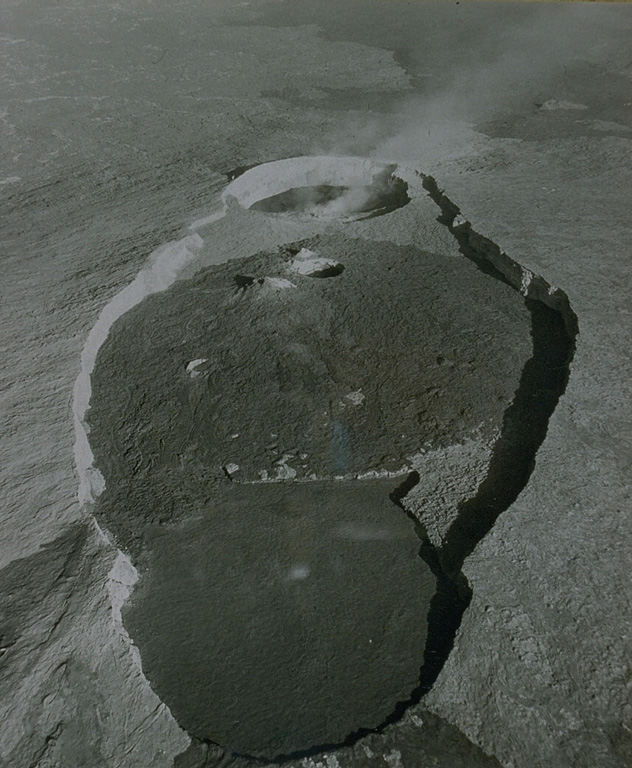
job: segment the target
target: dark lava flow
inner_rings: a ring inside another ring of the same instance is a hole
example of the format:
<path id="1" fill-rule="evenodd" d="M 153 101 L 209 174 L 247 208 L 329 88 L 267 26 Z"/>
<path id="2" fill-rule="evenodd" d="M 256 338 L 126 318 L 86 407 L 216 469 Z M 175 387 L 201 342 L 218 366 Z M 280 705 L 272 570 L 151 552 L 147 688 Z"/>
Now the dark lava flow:
<path id="1" fill-rule="evenodd" d="M 305 757 L 353 744 L 370 733 L 379 733 L 400 719 L 408 708 L 418 703 L 432 687 L 451 652 L 456 634 L 472 596 L 470 585 L 461 570 L 466 558 L 490 531 L 499 516 L 512 505 L 527 484 L 535 465 L 537 452 L 546 436 L 549 421 L 567 385 L 578 329 L 577 319 L 565 294 L 557 288 L 555 309 L 537 298 L 524 298 L 531 317 L 532 356 L 526 363 L 513 401 L 504 414 L 501 433 L 494 446 L 486 477 L 472 498 L 462 503 L 441 547 L 434 547 L 424 528 L 406 505 L 405 498 L 420 480 L 418 473 L 412 472 L 401 485 L 391 493 L 391 501 L 399 506 L 414 522 L 421 544 L 419 555 L 428 565 L 437 580 L 437 588 L 430 605 L 424 661 L 418 685 L 407 701 L 401 701 L 379 727 L 371 730 L 360 729 L 349 735 L 342 744 L 328 744 L 268 762 L 280 763 L 287 759 Z M 432 176 L 422 176 L 425 190 L 442 211 L 437 220 L 446 226 L 458 241 L 460 252 L 483 272 L 515 288 L 498 265 L 505 262 L 509 272 L 515 271 L 516 263 L 503 254 L 496 244 L 473 230 L 468 222 L 453 225 L 461 210 L 440 190 Z"/>
<path id="2" fill-rule="evenodd" d="M 142 652 L 144 666 L 156 690 L 164 696 L 176 720 L 192 734 L 203 735 L 227 748 L 263 758 L 289 752 L 298 745 L 318 745 L 333 739 L 340 742 L 359 722 L 375 728 L 390 713 L 392 703 L 406 698 L 415 687 L 423 654 L 427 609 L 435 590 L 435 579 L 418 554 L 418 543 L 411 522 L 388 501 L 392 480 L 247 484 L 230 483 L 208 503 L 208 513 L 180 525 L 154 531 L 152 542 L 151 579 L 141 579 L 124 611 L 125 625 Z"/>
<path id="3" fill-rule="evenodd" d="M 416 690 L 423 661 L 428 613 L 437 579 L 419 554 L 419 541 L 413 525 L 389 499 L 397 479 L 336 480 L 338 472 L 350 477 L 372 470 L 399 471 L 424 440 L 436 445 L 463 438 L 484 423 L 490 437 L 511 399 L 529 349 L 526 311 L 514 291 L 453 260 L 411 247 L 331 235 L 312 238 L 214 268 L 147 300 L 125 316 L 101 350 L 93 381 L 93 404 L 89 417 L 97 465 L 103 469 L 107 485 L 96 513 L 137 564 L 142 576 L 123 612 L 125 624 L 141 651 L 145 675 L 188 733 L 257 758 L 321 751 L 326 743 L 342 744 L 352 731 L 373 732 Z M 306 247 L 327 260 L 344 253 L 345 269 L 321 280 L 294 272 L 297 255 Z M 271 479 L 282 469 L 283 456 L 297 476 L 282 482 L 256 483 L 263 469 Z M 291 274 L 296 287 L 280 289 L 268 276 Z M 196 379 L 186 375 L 187 362 L 198 357 L 205 360 Z M 501 336 L 510 349 L 489 347 L 490 335 Z"/>

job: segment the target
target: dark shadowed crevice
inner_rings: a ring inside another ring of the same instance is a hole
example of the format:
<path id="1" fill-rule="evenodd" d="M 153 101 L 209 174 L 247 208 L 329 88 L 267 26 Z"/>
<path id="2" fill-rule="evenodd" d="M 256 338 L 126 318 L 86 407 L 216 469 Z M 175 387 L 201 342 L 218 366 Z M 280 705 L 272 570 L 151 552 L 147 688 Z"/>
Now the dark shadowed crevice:
<path id="1" fill-rule="evenodd" d="M 424 188 L 441 211 L 436 221 L 445 225 L 458 242 L 461 253 L 472 262 L 484 273 L 492 276 L 523 294 L 527 298 L 536 300 L 560 314 L 569 342 L 569 358 L 565 362 L 567 373 L 575 350 L 575 340 L 579 331 L 577 317 L 572 309 L 567 295 L 560 289 L 552 286 L 540 276 L 531 273 L 507 255 L 494 242 L 475 231 L 469 222 L 463 217 L 459 208 L 444 193 L 432 177 L 419 173 Z M 529 276 L 528 286 L 523 284 L 524 277 Z"/>
<path id="2" fill-rule="evenodd" d="M 499 516 L 513 504 L 527 484 L 535 465 L 536 455 L 546 436 L 549 420 L 566 388 L 578 330 L 577 319 L 565 294 L 558 289 L 553 289 L 540 277 L 532 276 L 525 302 L 531 316 L 532 355 L 523 368 L 519 385 L 512 402 L 505 412 L 500 435 L 495 443 L 486 476 L 472 498 L 463 502 L 440 547 L 432 546 L 421 524 L 416 527 L 422 541 L 420 554 L 437 579 L 437 592 L 431 604 L 428 620 L 428 635 L 419 687 L 411 703 L 418 701 L 431 689 L 450 653 L 463 615 L 472 597 L 471 587 L 461 570 L 465 560 L 493 527 Z M 500 250 L 496 244 L 478 234 L 461 217 L 459 208 L 447 198 L 431 177 L 423 176 L 424 187 L 441 212 L 437 220 L 448 228 L 458 242 L 461 253 L 485 273 L 518 290 L 523 290 L 524 269 Z M 409 486 L 403 494 L 399 488 L 391 498 L 414 519 L 414 515 L 406 508 L 405 495 L 415 486 Z"/>
<path id="3" fill-rule="evenodd" d="M 533 355 L 524 367 L 519 387 L 512 403 L 504 415 L 501 433 L 494 446 L 487 474 L 474 497 L 461 505 L 456 519 L 448 531 L 440 556 L 442 566 L 449 575 L 459 571 L 465 559 L 491 529 L 499 515 L 513 503 L 526 485 L 535 465 L 536 454 L 546 435 L 549 420 L 566 385 L 569 364 L 572 353 L 572 342 L 567 335 L 560 314 L 538 301 L 526 299 L 526 304 L 531 314 L 531 331 L 533 342 Z"/>
<path id="4" fill-rule="evenodd" d="M 520 384 L 513 401 L 504 414 L 501 433 L 494 446 L 487 474 L 474 496 L 460 505 L 457 516 L 440 547 L 435 547 L 429 542 L 421 524 L 416 528 L 423 542 L 419 554 L 429 566 L 437 580 L 437 591 L 432 601 L 428 617 L 428 634 L 417 696 L 418 701 L 431 689 L 450 653 L 463 615 L 471 600 L 472 591 L 461 569 L 466 558 L 490 531 L 498 518 L 517 498 L 526 485 L 535 465 L 536 454 L 546 435 L 549 420 L 566 385 L 573 344 L 566 332 L 560 314 L 537 301 L 526 299 L 532 320 L 533 354 L 523 369 Z M 407 512 L 404 496 L 398 503 Z"/>
<path id="5" fill-rule="evenodd" d="M 390 496 L 391 500 L 406 513 L 413 523 L 421 543 L 419 555 L 429 567 L 436 579 L 436 591 L 431 602 L 427 617 L 428 626 L 423 666 L 420 671 L 419 684 L 412 693 L 409 701 L 401 703 L 394 715 L 394 721 L 398 720 L 409 707 L 418 703 L 433 685 L 451 650 L 463 614 L 471 599 L 471 590 L 465 578 L 459 573 L 454 579 L 446 573 L 440 558 L 440 550 L 431 543 L 424 527 L 417 517 L 405 505 L 405 497 L 418 483 L 420 479 L 419 473 L 415 471 L 409 474 L 405 480 Z"/>

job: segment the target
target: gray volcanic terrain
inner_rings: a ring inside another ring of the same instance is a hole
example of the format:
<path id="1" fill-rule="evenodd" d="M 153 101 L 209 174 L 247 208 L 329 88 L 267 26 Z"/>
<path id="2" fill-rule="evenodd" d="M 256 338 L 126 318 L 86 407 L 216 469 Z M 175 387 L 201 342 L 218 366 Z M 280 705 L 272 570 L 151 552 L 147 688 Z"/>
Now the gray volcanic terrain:
<path id="1" fill-rule="evenodd" d="M 480 768 L 624 768 L 632 763 L 630 474 L 632 459 L 629 218 L 632 106 L 629 46 L 632 18 L 628 4 L 444 3 L 362 0 L 273 0 L 47 4 L 37 0 L 7 0 L 0 11 L 0 223 L 2 229 L 0 515 L 0 768 L 243 768 L 268 762 L 301 768 Z"/>

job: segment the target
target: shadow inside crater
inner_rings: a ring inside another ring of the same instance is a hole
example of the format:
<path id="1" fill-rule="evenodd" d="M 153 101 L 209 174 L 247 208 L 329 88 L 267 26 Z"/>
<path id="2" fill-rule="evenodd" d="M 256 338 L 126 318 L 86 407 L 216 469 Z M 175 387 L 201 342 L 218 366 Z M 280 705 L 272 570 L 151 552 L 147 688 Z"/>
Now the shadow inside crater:
<path id="1" fill-rule="evenodd" d="M 464 612 L 471 601 L 472 591 L 461 569 L 466 559 L 491 530 L 499 516 L 513 504 L 527 484 L 535 466 L 537 452 L 546 437 L 549 421 L 567 385 L 578 331 L 577 320 L 564 293 L 556 290 L 561 312 L 536 299 L 524 298 L 531 317 L 532 356 L 524 366 L 514 399 L 504 414 L 501 432 L 494 446 L 486 475 L 473 497 L 461 503 L 455 519 L 448 529 L 441 546 L 433 546 L 421 524 L 417 520 L 417 531 L 422 541 L 420 555 L 429 566 L 437 580 L 437 591 L 431 603 L 428 619 L 428 634 L 419 686 L 407 706 L 417 702 L 431 689 L 450 653 Z M 461 253 L 485 273 L 517 288 L 498 265 L 505 261 L 508 273 L 518 267 L 491 241 L 475 232 L 468 224 L 454 226 L 461 210 L 443 194 L 432 177 L 425 176 L 424 187 L 441 211 L 438 221 L 446 226 L 457 239 Z M 416 521 L 406 502 L 406 496 L 420 479 L 413 472 L 405 484 L 390 497 Z"/>
<path id="2" fill-rule="evenodd" d="M 417 521 L 417 531 L 422 539 L 420 555 L 429 566 L 437 580 L 437 591 L 431 603 L 428 619 L 428 633 L 419 687 L 409 704 L 414 703 L 430 690 L 449 655 L 464 612 L 471 600 L 472 590 L 461 570 L 466 559 L 491 530 L 499 516 L 510 507 L 527 484 L 535 465 L 537 451 L 546 437 L 549 420 L 566 386 L 574 342 L 567 334 L 561 315 L 538 301 L 526 300 L 532 320 L 533 355 L 526 364 L 514 400 L 505 413 L 501 433 L 494 446 L 486 476 L 473 497 L 460 504 L 456 518 L 448 530 L 441 546 L 436 547 L 431 544 L 422 525 Z M 401 499 L 394 495 L 392 499 L 414 518 L 406 506 L 405 495 Z M 416 484 L 418 477 L 410 479 Z"/>

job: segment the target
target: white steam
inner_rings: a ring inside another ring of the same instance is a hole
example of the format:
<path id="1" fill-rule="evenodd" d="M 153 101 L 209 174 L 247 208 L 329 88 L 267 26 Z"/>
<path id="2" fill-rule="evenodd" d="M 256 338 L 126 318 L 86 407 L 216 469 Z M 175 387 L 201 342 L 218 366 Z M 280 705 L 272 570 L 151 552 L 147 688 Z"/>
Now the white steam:
<path id="1" fill-rule="evenodd" d="M 441 3 L 419 3 L 418 19 L 428 18 L 428 30 L 420 26 L 417 45 L 406 51 L 406 66 L 419 85 L 394 100 L 388 113 L 354 112 L 329 138 L 329 145 L 318 144 L 316 150 L 336 155 L 360 155 L 396 161 L 416 167 L 428 168 L 435 159 L 455 156 L 472 150 L 472 144 L 483 139 L 474 127 L 517 108 L 523 113 L 535 107 L 535 103 L 568 101 L 555 89 L 563 89 L 571 72 L 588 63 L 604 64 L 609 61 L 611 47 L 603 43 L 630 28 L 628 8 L 603 4 L 485 4 L 469 3 L 447 8 Z M 407 35 L 401 45 L 410 44 L 411 36 Z"/>

